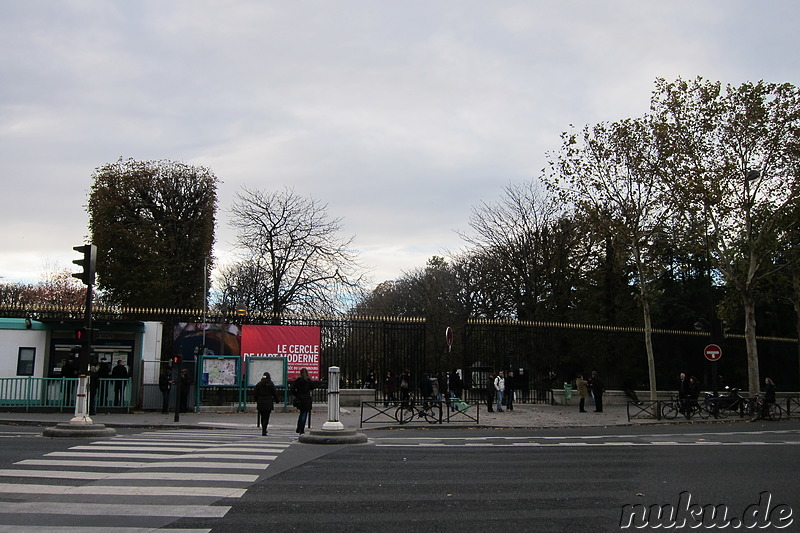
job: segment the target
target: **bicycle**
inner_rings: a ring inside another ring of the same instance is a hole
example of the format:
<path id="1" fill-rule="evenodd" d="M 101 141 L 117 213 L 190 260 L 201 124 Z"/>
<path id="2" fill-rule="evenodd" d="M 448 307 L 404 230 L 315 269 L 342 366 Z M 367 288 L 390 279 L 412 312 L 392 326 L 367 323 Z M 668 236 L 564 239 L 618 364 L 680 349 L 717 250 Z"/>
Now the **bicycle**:
<path id="1" fill-rule="evenodd" d="M 744 416 L 748 411 L 749 399 L 744 397 L 739 394 L 738 389 L 732 389 L 728 395 L 723 396 L 707 394 L 704 403 L 704 408 L 717 418 L 726 418 L 729 416 Z"/>
<path id="2" fill-rule="evenodd" d="M 440 403 L 433 400 L 426 400 L 422 402 L 421 406 L 418 406 L 416 401 L 412 398 L 409 398 L 408 401 L 401 405 L 395 412 L 395 417 L 400 424 L 405 424 L 411 422 L 416 418 L 423 419 L 429 423 L 440 423 L 442 420 L 442 408 Z"/>
<path id="3" fill-rule="evenodd" d="M 671 401 L 665 402 L 662 406 L 662 418 L 669 419 L 673 419 L 677 418 L 678 414 L 683 414 L 688 420 L 696 415 L 703 419 L 707 419 L 712 415 L 712 411 L 708 407 L 694 399 L 680 399 L 673 397 Z"/>
<path id="4" fill-rule="evenodd" d="M 749 402 L 748 409 L 751 421 L 755 421 L 761 419 L 772 421 L 780 421 L 783 414 L 783 408 L 775 402 L 766 402 L 764 394 L 759 394 Z"/>

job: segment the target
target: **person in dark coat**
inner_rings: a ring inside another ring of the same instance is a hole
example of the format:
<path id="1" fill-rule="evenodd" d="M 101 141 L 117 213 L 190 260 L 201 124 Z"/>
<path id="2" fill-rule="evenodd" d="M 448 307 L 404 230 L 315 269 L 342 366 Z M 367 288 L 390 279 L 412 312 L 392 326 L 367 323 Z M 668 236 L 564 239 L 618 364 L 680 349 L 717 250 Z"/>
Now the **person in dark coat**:
<path id="1" fill-rule="evenodd" d="M 765 380 L 764 393 L 764 397 L 765 403 L 776 403 L 776 387 L 772 379 L 766 376 Z"/>
<path id="2" fill-rule="evenodd" d="M 423 399 L 428 400 L 432 398 L 434 394 L 433 384 L 430 377 L 428 373 L 424 373 L 419 385 L 420 394 Z"/>
<path id="3" fill-rule="evenodd" d="M 292 383 L 291 391 L 296 400 L 296 406 L 299 410 L 296 432 L 300 434 L 304 433 L 305 426 L 310 412 L 312 408 L 312 401 L 311 392 L 315 387 L 309 376 L 307 368 L 300 369 L 300 376 Z"/>
<path id="4" fill-rule="evenodd" d="M 456 397 L 462 399 L 463 388 L 463 384 L 460 375 L 457 370 L 453 370 L 449 375 L 449 381 L 448 386 L 451 398 Z"/>
<path id="5" fill-rule="evenodd" d="M 679 410 L 685 416 L 689 419 L 690 410 L 690 406 L 689 402 L 690 398 L 690 383 L 688 378 L 685 373 L 681 372 L 679 376 L 678 398 Z"/>
<path id="6" fill-rule="evenodd" d="M 494 412 L 493 406 L 496 394 L 494 384 L 495 375 L 493 373 L 489 373 L 487 378 L 486 385 L 485 396 L 486 394 L 487 412 Z"/>
<path id="7" fill-rule="evenodd" d="M 115 406 L 121 406 L 125 399 L 125 379 L 129 378 L 128 370 L 126 368 L 123 360 L 118 360 L 117 364 L 113 369 L 111 373 L 111 377 L 116 380 L 114 383 L 115 398 L 114 402 Z"/>
<path id="8" fill-rule="evenodd" d="M 508 371 L 505 381 L 504 401 L 505 401 L 507 411 L 508 410 L 513 410 L 513 403 L 516 383 L 515 376 L 513 371 Z"/>
<path id="9" fill-rule="evenodd" d="M 271 413 L 274 408 L 274 404 L 280 401 L 276 388 L 272 380 L 269 372 L 264 372 L 261 380 L 254 386 L 254 394 L 259 415 L 260 423 L 262 430 L 262 436 L 267 435 L 267 429 Z"/>
<path id="10" fill-rule="evenodd" d="M 171 387 L 174 382 L 172 378 L 172 371 L 168 368 L 164 368 L 159 378 L 159 389 L 162 395 L 162 413 L 167 414 L 169 411 L 169 402 Z"/>
<path id="11" fill-rule="evenodd" d="M 603 412 L 603 405 L 602 398 L 604 390 L 604 385 L 602 380 L 601 380 L 597 371 L 592 371 L 591 375 L 590 384 L 590 388 L 594 397 L 595 403 L 595 412 L 599 413 Z"/>

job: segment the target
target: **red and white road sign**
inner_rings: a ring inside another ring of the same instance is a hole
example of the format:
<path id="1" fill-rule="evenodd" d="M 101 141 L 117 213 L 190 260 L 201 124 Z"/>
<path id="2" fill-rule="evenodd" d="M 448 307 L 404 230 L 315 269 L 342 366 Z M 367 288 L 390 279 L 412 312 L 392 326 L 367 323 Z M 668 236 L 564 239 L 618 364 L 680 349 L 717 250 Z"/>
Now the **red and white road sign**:
<path id="1" fill-rule="evenodd" d="M 712 362 L 720 359 L 722 354 L 722 349 L 718 345 L 714 344 L 709 344 L 711 345 L 706 346 L 704 350 L 704 354 L 705 358 Z"/>

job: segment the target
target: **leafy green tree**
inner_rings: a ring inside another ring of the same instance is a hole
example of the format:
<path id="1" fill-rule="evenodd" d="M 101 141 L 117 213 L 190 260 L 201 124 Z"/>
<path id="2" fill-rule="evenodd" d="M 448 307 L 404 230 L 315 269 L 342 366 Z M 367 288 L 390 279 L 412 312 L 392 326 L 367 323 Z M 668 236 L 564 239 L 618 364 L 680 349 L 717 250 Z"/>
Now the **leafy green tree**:
<path id="1" fill-rule="evenodd" d="M 672 190 L 684 213 L 703 213 L 708 225 L 710 257 L 716 268 L 739 297 L 744 310 L 745 336 L 747 351 L 749 390 L 754 393 L 760 389 L 758 349 L 756 338 L 756 306 L 760 284 L 788 265 L 770 260 L 776 255 L 788 213 L 800 200 L 800 187 L 798 183 L 798 160 L 800 156 L 800 93 L 794 85 L 761 82 L 723 87 L 718 83 L 698 79 L 690 81 L 677 79 L 674 83 L 658 79 L 651 107 L 660 124 L 661 152 L 669 156 L 665 176 L 672 179 Z"/>
<path id="2" fill-rule="evenodd" d="M 203 288 L 208 286 L 208 272 L 212 263 L 218 180 L 208 168 L 171 161 L 138 161 L 123 158 L 99 168 L 93 173 L 88 208 L 91 239 L 98 249 L 97 280 L 109 303 L 137 307 L 198 308 L 203 306 L 206 296 Z"/>
<path id="3" fill-rule="evenodd" d="M 459 366 L 457 356 L 449 352 L 445 339 L 445 329 L 450 326 L 457 331 L 462 331 L 469 314 L 462 301 L 463 287 L 454 268 L 443 256 L 431 256 L 424 266 L 406 273 L 397 280 L 383 282 L 367 295 L 353 308 L 352 312 L 360 315 L 414 318 L 426 318 L 426 349 L 424 370 L 431 372 L 445 372 L 452 368 Z"/>
<path id="4" fill-rule="evenodd" d="M 659 168 L 660 160 L 652 122 L 647 117 L 586 126 L 580 134 L 564 134 L 561 152 L 553 165 L 554 171 L 548 179 L 548 184 L 596 223 L 596 228 L 609 228 L 624 241 L 627 260 L 632 266 L 643 317 L 651 400 L 655 400 L 657 395 L 655 361 L 652 339 L 651 306 L 657 290 L 657 282 L 664 268 L 653 251 L 656 242 L 666 230 L 673 203 L 669 189 L 660 178 Z"/>

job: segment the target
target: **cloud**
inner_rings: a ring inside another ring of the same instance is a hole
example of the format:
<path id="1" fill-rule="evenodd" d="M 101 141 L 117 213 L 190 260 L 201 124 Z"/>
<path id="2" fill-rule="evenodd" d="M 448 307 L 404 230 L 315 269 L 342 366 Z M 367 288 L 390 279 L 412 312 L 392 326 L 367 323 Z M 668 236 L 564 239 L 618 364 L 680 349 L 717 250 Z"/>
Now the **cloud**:
<path id="1" fill-rule="evenodd" d="M 734 83 L 760 79 L 790 81 L 796 70 L 790 51 L 798 48 L 798 34 L 792 26 L 800 8 L 789 0 L 770 2 L 769 8 L 747 1 L 666 2 L 614 1 L 386 2 L 114 1 L 31 2 L 0 2 L 0 70 L 0 167 L 4 175 L 0 211 L 5 232 L 0 277 L 36 280 L 42 264 L 55 258 L 68 265 L 87 231 L 86 201 L 92 170 L 121 156 L 142 159 L 172 159 L 209 166 L 221 180 L 216 254 L 229 257 L 232 235 L 226 212 L 240 186 L 271 190 L 288 186 L 328 204 L 330 216 L 343 217 L 345 229 L 380 282 L 422 265 L 429 256 L 462 246 L 455 230 L 466 230 L 472 206 L 499 198 L 508 182 L 539 177 L 547 152 L 558 149 L 560 132 L 569 127 L 646 113 L 655 77 L 700 76 Z"/>

